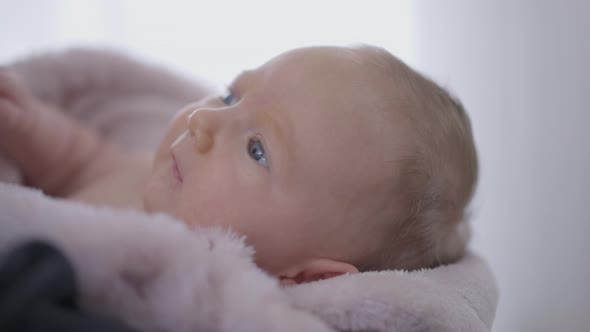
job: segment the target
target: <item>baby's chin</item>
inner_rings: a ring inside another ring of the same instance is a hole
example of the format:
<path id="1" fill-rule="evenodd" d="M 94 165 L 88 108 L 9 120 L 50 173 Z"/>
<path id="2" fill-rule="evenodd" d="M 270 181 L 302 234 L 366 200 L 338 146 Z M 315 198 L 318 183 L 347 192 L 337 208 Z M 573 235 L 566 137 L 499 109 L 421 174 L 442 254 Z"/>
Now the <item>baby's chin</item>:
<path id="1" fill-rule="evenodd" d="M 167 207 L 171 200 L 171 196 L 170 189 L 165 186 L 160 176 L 161 170 L 154 166 L 153 167 L 141 194 L 141 199 L 143 206 L 143 210 L 150 213 L 163 212 L 167 212 Z"/>
<path id="2" fill-rule="evenodd" d="M 149 213 L 154 213 L 158 211 L 157 206 L 157 200 L 154 194 L 154 190 L 150 188 L 150 184 L 148 183 L 141 194 L 141 200 L 143 208 L 143 210 Z"/>

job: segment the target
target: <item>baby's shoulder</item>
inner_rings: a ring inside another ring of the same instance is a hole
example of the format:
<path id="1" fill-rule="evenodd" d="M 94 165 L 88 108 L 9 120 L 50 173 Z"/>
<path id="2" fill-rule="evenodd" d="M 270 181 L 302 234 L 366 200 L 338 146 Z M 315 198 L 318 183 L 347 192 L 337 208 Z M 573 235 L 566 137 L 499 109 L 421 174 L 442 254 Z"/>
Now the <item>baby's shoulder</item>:
<path id="1" fill-rule="evenodd" d="M 69 198 L 94 205 L 100 205 L 121 208 L 125 207 L 132 208 L 141 208 L 142 204 L 142 194 L 144 185 L 149 175 L 151 168 L 151 154 L 140 152 L 118 152 L 113 154 L 102 157 L 102 160 L 96 161 L 101 164 L 101 168 L 94 174 L 89 176 Z"/>

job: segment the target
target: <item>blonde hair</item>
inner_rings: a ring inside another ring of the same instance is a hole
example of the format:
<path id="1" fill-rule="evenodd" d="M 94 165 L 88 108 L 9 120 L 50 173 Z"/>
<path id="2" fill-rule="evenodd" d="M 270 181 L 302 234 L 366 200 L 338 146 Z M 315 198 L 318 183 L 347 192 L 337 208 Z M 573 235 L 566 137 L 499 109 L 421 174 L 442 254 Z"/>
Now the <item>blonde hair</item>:
<path id="1" fill-rule="evenodd" d="M 461 103 L 440 86 L 409 67 L 383 49 L 366 46 L 353 49 L 362 63 L 373 68 L 374 72 L 385 77 L 392 87 L 390 96 L 385 98 L 388 109 L 402 114 L 409 124 L 412 134 L 407 147 L 407 156 L 397 163 L 401 169 L 392 184 L 393 197 L 388 205 L 400 207 L 393 218 L 388 213 L 385 230 L 381 232 L 377 247 L 360 260 L 356 265 L 360 270 L 411 269 L 431 267 L 452 262 L 462 256 L 469 238 L 469 229 L 465 210 L 475 190 L 478 174 L 478 161 L 470 121 Z"/>

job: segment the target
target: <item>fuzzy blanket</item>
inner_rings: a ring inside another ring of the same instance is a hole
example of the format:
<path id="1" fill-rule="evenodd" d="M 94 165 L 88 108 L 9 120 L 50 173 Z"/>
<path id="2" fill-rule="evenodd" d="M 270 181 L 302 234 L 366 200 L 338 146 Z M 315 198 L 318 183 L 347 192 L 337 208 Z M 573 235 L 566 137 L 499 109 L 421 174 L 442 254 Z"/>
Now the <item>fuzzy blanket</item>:
<path id="1" fill-rule="evenodd" d="M 341 276 L 331 279 L 281 289 L 277 281 L 257 268 L 252 260 L 252 249 L 245 246 L 241 237 L 220 229 L 189 229 L 181 223 L 165 215 L 148 215 L 136 211 L 101 208 L 47 197 L 37 191 L 13 185 L 0 184 L 0 251 L 28 239 L 46 239 L 64 251 L 75 267 L 81 292 L 81 305 L 90 312 L 115 318 L 143 331 L 331 331 L 335 330 L 356 331 L 490 331 L 496 304 L 495 282 L 486 264 L 477 256 L 469 255 L 457 264 L 416 272 L 386 271 Z"/>
<path id="2" fill-rule="evenodd" d="M 484 260 L 473 254 L 468 254 L 458 263 L 433 269 L 412 272 L 394 271 L 373 272 L 341 276 L 326 280 L 284 288 L 273 278 L 257 268 L 252 259 L 253 252 L 238 235 L 216 228 L 190 228 L 166 215 L 150 215 L 137 211 L 100 208 L 44 196 L 41 192 L 19 186 L 0 183 L 0 252 L 28 239 L 46 239 L 62 250 L 74 265 L 80 289 L 81 305 L 86 311 L 119 320 L 142 331 L 483 331 L 491 330 L 497 303 L 497 287 L 493 275 Z M 160 70 L 147 67 L 112 54 L 78 51 L 72 53 L 32 58 L 14 65 L 39 97 L 54 103 L 68 106 L 67 110 L 111 139 L 127 146 L 156 142 L 160 139 L 155 133 L 151 140 L 144 135 L 136 143 L 137 131 L 159 132 L 176 108 L 206 93 L 205 88 Z M 0 180 L 18 183 L 18 172 L 0 163 Z M 137 118 L 141 115 L 142 122 L 123 120 Z"/>

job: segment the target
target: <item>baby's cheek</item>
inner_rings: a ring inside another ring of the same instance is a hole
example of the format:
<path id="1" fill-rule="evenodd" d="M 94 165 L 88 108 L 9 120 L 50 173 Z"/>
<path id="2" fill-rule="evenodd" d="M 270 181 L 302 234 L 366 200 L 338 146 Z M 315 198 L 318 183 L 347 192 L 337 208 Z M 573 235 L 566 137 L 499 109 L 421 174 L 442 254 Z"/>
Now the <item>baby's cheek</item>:
<path id="1" fill-rule="evenodd" d="M 182 193 L 175 205 L 178 210 L 174 212 L 183 218 L 188 225 L 213 226 L 219 224 L 224 219 L 222 213 L 232 206 L 229 204 L 224 205 L 218 200 L 216 189 L 211 182 L 207 182 L 203 177 L 199 177 L 197 173 L 193 173 L 186 178 L 183 186 Z"/>

